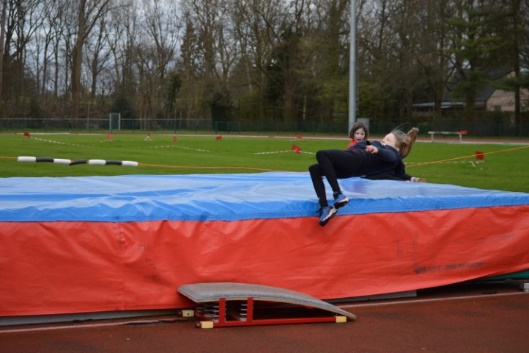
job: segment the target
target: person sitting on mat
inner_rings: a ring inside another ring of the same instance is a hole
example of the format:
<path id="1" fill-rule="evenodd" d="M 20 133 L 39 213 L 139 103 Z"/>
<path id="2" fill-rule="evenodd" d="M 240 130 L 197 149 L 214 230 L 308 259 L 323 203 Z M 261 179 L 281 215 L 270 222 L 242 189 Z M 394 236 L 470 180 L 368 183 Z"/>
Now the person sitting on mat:
<path id="1" fill-rule="evenodd" d="M 354 144 L 346 150 L 321 150 L 316 153 L 317 163 L 309 167 L 310 176 L 320 205 L 320 215 L 319 224 L 324 227 L 335 215 L 338 209 L 346 205 L 349 199 L 342 193 L 337 179 L 347 178 L 356 176 L 376 178 L 377 175 L 394 176 L 401 179 L 406 174 L 403 159 L 408 155 L 416 139 L 418 128 L 412 128 L 407 134 L 399 130 L 394 130 L 388 134 L 380 141 L 371 142 L 367 140 L 361 141 Z M 333 192 L 334 200 L 333 206 L 328 205 L 323 177 L 325 177 Z"/>

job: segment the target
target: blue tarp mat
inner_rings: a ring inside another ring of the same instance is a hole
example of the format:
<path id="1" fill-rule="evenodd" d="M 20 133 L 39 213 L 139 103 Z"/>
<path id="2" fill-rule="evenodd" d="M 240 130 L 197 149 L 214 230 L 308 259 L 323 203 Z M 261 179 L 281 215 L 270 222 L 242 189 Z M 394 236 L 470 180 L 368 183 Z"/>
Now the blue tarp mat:
<path id="1" fill-rule="evenodd" d="M 232 221 L 254 219 L 266 219 L 316 216 L 318 209 L 317 200 L 308 173 L 282 172 L 268 172 L 264 173 L 173 175 L 140 175 L 76 177 L 21 177 L 0 179 L 0 221 L 19 222 L 72 221 L 113 222 L 174 220 L 195 221 Z M 387 212 L 403 212 L 482 207 L 529 205 L 529 194 L 513 192 L 497 191 L 428 183 L 413 183 L 397 181 L 374 181 L 357 178 L 339 180 L 344 192 L 352 201 L 340 211 L 340 215 L 348 215 Z M 332 198 L 328 187 L 328 198 Z"/>

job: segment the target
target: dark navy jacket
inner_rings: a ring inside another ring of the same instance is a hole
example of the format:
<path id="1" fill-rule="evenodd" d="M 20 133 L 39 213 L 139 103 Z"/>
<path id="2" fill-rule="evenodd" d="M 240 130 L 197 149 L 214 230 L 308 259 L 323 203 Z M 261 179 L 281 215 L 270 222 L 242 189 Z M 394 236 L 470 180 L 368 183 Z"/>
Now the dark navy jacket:
<path id="1" fill-rule="evenodd" d="M 364 161 L 361 172 L 366 177 L 372 177 L 378 175 L 391 175 L 397 178 L 404 179 L 406 175 L 405 172 L 405 167 L 399 152 L 391 146 L 385 145 L 378 141 L 368 142 L 370 141 L 361 141 L 347 149 L 353 153 L 359 153 L 362 157 Z M 377 147 L 378 151 L 376 154 L 367 152 L 366 148 L 369 144 Z"/>

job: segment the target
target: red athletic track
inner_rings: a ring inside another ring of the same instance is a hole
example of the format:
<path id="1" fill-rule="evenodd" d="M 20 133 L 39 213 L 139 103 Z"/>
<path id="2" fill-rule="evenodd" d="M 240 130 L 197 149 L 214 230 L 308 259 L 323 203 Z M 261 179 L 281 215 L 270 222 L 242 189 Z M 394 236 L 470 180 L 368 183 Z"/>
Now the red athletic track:
<path id="1" fill-rule="evenodd" d="M 358 321 L 341 324 L 328 323 L 204 329 L 195 328 L 193 321 L 172 316 L 137 320 L 134 325 L 130 321 L 100 321 L 49 325 L 0 327 L 0 352 L 19 353 L 73 353 L 147 352 L 152 353 L 181 352 L 192 353 L 224 352 L 229 353 L 276 353 L 280 352 L 329 353 L 335 352 L 378 353 L 444 352 L 449 353 L 525 353 L 529 351 L 529 342 L 527 335 L 529 324 L 529 294 L 512 285 L 487 284 L 486 286 L 461 286 L 441 288 L 419 293 L 416 298 L 352 303 L 340 306 L 358 315 Z"/>

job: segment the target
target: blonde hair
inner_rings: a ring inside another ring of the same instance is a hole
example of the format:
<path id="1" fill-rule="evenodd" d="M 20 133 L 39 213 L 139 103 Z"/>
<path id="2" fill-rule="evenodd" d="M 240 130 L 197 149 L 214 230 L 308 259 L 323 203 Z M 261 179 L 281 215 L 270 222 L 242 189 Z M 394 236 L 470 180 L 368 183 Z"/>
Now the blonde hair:
<path id="1" fill-rule="evenodd" d="M 399 149 L 400 153 L 402 159 L 406 158 L 410 152 L 416 140 L 417 135 L 419 131 L 419 129 L 415 127 L 409 130 L 407 134 L 399 130 L 394 130 L 391 132 L 396 138 L 396 148 Z"/>

